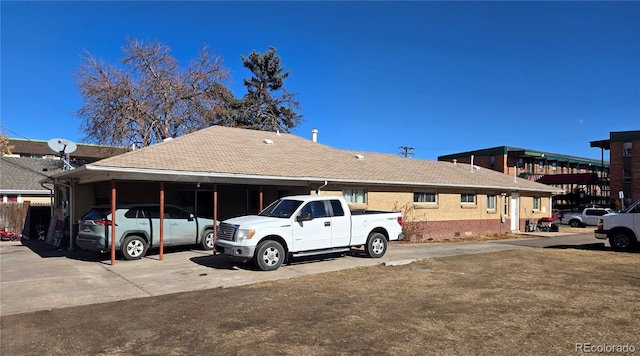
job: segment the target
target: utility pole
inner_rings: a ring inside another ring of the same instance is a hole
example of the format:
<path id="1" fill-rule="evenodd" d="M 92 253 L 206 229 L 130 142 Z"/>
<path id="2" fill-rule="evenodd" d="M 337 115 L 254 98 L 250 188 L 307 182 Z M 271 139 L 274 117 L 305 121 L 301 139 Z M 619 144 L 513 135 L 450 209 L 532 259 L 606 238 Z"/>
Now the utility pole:
<path id="1" fill-rule="evenodd" d="M 414 155 L 412 151 L 415 149 L 413 147 L 405 146 L 399 146 L 400 151 L 399 154 L 404 156 L 406 158 Z"/>

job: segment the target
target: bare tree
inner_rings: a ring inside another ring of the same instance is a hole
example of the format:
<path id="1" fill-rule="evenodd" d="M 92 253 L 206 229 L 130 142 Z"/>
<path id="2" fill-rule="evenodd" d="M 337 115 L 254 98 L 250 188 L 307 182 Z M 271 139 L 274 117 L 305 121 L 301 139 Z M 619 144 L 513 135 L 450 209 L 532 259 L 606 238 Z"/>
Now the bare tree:
<path id="1" fill-rule="evenodd" d="M 116 146 L 145 146 L 216 124 L 226 124 L 229 102 L 233 100 L 233 95 L 224 83 L 228 81 L 229 70 L 223 66 L 222 57 L 213 55 L 204 45 L 200 50 L 199 56 L 190 62 L 186 69 L 181 69 L 178 62 L 170 53 L 169 47 L 156 41 L 144 43 L 134 39 L 129 41 L 123 48 L 123 58 L 120 67 L 105 64 L 99 59 L 87 53 L 84 57 L 80 70 L 76 73 L 78 82 L 79 92 L 86 103 L 75 113 L 82 121 L 80 128 L 85 134 L 84 140 L 100 144 Z"/>

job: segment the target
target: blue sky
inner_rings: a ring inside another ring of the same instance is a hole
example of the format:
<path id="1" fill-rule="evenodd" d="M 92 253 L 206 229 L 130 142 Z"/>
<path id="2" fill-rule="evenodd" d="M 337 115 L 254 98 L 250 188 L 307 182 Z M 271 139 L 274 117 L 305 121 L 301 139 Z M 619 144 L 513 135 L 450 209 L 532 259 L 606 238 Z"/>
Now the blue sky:
<path id="1" fill-rule="evenodd" d="M 399 145 L 413 147 L 414 158 L 435 159 L 440 155 L 504 145 L 599 159 L 601 151 L 590 147 L 589 141 L 608 139 L 610 131 L 640 130 L 640 2 L 287 2 L 125 2 L 23 2 L 1 1 L 1 74 L 0 125 L 5 136 L 45 140 L 56 137 L 81 142 L 80 120 L 73 114 L 82 104 L 74 77 L 85 51 L 114 64 L 122 58 L 121 49 L 129 38 L 159 41 L 171 47 L 173 55 L 185 66 L 204 43 L 222 57 L 232 76 L 231 88 L 239 98 L 246 92 L 241 80 L 250 76 L 239 58 L 255 50 L 262 53 L 274 45 L 283 65 L 292 72 L 284 87 L 298 94 L 304 121 L 293 133 L 310 139 L 312 129 L 319 129 L 319 142 L 342 149 L 397 153 Z"/>

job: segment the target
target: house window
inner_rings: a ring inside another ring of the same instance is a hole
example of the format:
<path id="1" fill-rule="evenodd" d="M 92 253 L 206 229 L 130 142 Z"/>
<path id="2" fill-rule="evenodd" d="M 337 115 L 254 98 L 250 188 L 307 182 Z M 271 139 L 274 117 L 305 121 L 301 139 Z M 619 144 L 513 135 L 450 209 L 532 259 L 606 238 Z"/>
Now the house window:
<path id="1" fill-rule="evenodd" d="M 557 168 L 557 162 L 551 162 L 551 168 L 552 170 L 556 170 Z"/>
<path id="2" fill-rule="evenodd" d="M 461 196 L 461 203 L 468 204 L 475 204 L 476 200 L 476 196 L 475 193 L 463 193 L 459 196 Z"/>
<path id="3" fill-rule="evenodd" d="M 367 193 L 365 189 L 345 189 L 343 192 L 343 196 L 348 203 L 365 204 L 367 203 Z"/>
<path id="4" fill-rule="evenodd" d="M 623 145 L 623 157 L 631 157 L 632 155 L 632 143 L 630 142 L 625 142 Z"/>
<path id="5" fill-rule="evenodd" d="M 414 200 L 413 198 L 414 203 L 429 203 L 436 204 L 437 202 L 437 193 L 431 192 L 414 192 Z"/>
<path id="6" fill-rule="evenodd" d="M 540 208 L 540 197 L 533 197 L 533 210 L 539 210 Z"/>
<path id="7" fill-rule="evenodd" d="M 523 168 L 524 166 L 524 162 L 523 158 L 518 158 L 517 163 L 517 167 L 519 168 Z"/>
<path id="8" fill-rule="evenodd" d="M 487 195 L 487 204 L 486 206 L 487 210 L 496 210 L 496 195 Z"/>
<path id="9" fill-rule="evenodd" d="M 495 168 L 495 156 L 490 156 L 490 168 L 493 169 Z"/>

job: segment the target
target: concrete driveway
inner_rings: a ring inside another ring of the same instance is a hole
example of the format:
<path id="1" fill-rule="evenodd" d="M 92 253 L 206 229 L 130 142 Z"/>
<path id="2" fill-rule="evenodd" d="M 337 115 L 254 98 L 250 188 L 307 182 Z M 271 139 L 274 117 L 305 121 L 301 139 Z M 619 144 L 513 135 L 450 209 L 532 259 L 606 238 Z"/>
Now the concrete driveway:
<path id="1" fill-rule="evenodd" d="M 402 264 L 421 259 L 539 247 L 605 248 L 605 243 L 594 238 L 592 234 L 539 233 L 544 237 L 534 236 L 517 239 L 479 242 L 406 244 L 391 244 L 384 258 L 372 259 L 357 251 L 344 256 L 328 256 L 319 258 L 297 259 L 276 271 L 268 272 L 257 271 L 252 264 L 235 265 L 227 257 L 196 249 L 167 250 L 162 261 L 155 252 L 140 260 L 132 261 L 117 260 L 115 265 L 111 267 L 109 258 L 90 252 L 78 250 L 59 250 L 40 241 L 4 242 L 0 243 L 0 315 L 5 315 L 160 295 L 173 293 L 243 285 L 272 280 L 292 278 L 308 274 L 314 274 L 379 264 Z"/>

